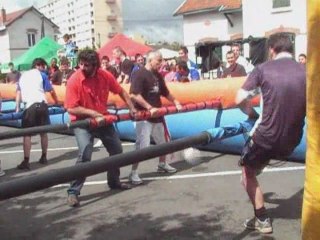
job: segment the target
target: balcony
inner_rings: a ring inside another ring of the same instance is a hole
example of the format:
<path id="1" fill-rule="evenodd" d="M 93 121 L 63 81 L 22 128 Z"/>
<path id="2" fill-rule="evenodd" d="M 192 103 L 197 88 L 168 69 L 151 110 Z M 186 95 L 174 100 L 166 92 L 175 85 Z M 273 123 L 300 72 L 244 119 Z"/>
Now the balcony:
<path id="1" fill-rule="evenodd" d="M 112 4 L 116 3 L 116 0 L 106 0 L 105 2 L 108 4 Z"/>
<path id="2" fill-rule="evenodd" d="M 117 16 L 115 15 L 108 15 L 107 17 L 107 21 L 116 21 L 117 20 Z"/>
<path id="3" fill-rule="evenodd" d="M 112 38 L 118 33 L 114 32 L 109 32 L 108 35 L 109 38 Z"/>

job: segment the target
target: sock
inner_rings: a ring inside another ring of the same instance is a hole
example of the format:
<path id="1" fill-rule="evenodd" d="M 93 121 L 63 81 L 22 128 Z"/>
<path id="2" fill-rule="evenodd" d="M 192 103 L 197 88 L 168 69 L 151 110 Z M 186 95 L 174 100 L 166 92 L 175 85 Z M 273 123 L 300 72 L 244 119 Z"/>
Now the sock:
<path id="1" fill-rule="evenodd" d="M 46 158 L 47 157 L 47 153 L 42 153 L 41 158 Z"/>
<path id="2" fill-rule="evenodd" d="M 261 207 L 260 209 L 254 209 L 255 215 L 259 220 L 263 222 L 264 221 L 268 218 L 267 211 L 265 207 Z"/>
<path id="3" fill-rule="evenodd" d="M 24 160 L 23 161 L 27 163 L 29 163 L 29 157 L 24 157 Z"/>

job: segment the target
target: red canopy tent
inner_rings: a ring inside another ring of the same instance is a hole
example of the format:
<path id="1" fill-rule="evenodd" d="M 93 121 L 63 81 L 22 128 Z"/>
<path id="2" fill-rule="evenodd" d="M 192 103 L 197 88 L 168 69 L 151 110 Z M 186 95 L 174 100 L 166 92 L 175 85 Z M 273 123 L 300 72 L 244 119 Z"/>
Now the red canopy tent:
<path id="1" fill-rule="evenodd" d="M 136 42 L 133 40 L 127 37 L 123 34 L 120 33 L 116 35 L 108 42 L 98 50 L 100 57 L 107 55 L 111 60 L 112 56 L 112 51 L 115 47 L 119 46 L 124 50 L 128 57 L 129 56 L 133 56 L 138 53 L 144 55 L 148 52 L 152 50 L 152 48 L 143 44 Z"/>

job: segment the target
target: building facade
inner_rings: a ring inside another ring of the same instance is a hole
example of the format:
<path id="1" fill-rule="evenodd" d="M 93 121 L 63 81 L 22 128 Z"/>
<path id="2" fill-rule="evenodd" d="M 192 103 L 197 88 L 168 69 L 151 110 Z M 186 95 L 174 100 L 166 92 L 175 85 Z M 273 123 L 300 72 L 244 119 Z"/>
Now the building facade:
<path id="1" fill-rule="evenodd" d="M 16 58 L 25 52 L 31 47 L 37 43 L 43 36 L 47 36 L 52 38 L 59 33 L 59 28 L 51 21 L 43 16 L 37 9 L 33 7 L 28 8 L 24 9 L 10 13 L 6 13 L 5 9 L 1 9 L 0 22 L 0 63 L 6 63 Z"/>
<path id="2" fill-rule="evenodd" d="M 296 0 L 267 0 L 263 1 L 249 0 L 217 0 L 213 1 L 197 0 L 186 0 L 174 13 L 174 15 L 183 15 L 184 35 L 184 43 L 189 49 L 189 55 L 195 60 L 197 54 L 196 50 L 196 46 L 206 42 L 223 45 L 220 50 L 219 56 L 224 62 L 226 52 L 230 49 L 229 45 L 234 41 L 239 41 L 248 42 L 243 44 L 243 53 L 245 57 L 250 58 L 250 54 L 249 39 L 267 39 L 272 33 L 283 32 L 291 34 L 295 49 L 295 58 L 301 53 L 306 53 L 307 44 L 306 33 L 306 1 Z M 197 62 L 201 62 L 200 58 Z"/>
<path id="3" fill-rule="evenodd" d="M 106 42 L 118 32 L 122 32 L 122 27 L 121 0 L 85 0 L 87 1 L 79 0 L 49 0 L 48 3 L 40 7 L 39 10 L 47 17 L 57 25 L 59 26 L 61 34 L 57 36 L 57 40 L 61 43 L 63 43 L 62 37 L 65 33 L 71 35 L 72 39 L 79 48 L 92 47 L 98 48 Z"/>

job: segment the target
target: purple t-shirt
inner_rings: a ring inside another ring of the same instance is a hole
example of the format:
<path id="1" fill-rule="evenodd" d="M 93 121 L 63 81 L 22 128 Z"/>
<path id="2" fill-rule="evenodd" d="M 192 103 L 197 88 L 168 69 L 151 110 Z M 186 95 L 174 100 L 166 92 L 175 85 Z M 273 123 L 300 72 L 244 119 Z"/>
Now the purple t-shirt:
<path id="1" fill-rule="evenodd" d="M 253 135 L 253 139 L 255 143 L 267 149 L 270 149 L 280 155 L 289 155 L 299 143 L 302 137 L 303 131 L 304 121 L 306 113 L 306 74 L 305 67 L 295 61 L 291 58 L 286 57 L 270 61 L 260 65 L 255 68 L 248 77 L 242 88 L 247 91 L 251 91 L 260 87 L 263 102 L 262 109 L 262 118 Z"/>

